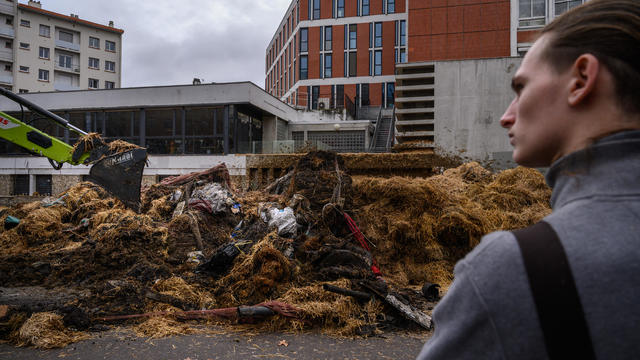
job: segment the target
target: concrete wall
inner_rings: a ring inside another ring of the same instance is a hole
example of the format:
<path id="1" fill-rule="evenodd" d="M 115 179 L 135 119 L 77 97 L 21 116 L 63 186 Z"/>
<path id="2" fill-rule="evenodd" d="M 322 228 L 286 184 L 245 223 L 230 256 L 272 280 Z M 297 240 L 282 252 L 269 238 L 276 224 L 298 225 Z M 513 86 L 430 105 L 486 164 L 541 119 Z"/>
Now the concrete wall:
<path id="1" fill-rule="evenodd" d="M 12 191 L 12 175 L 11 175 L 5 174 L 7 175 L 0 175 L 0 196 L 5 195 L 11 195 Z"/>
<path id="2" fill-rule="evenodd" d="M 521 61 L 521 58 L 496 58 L 490 59 L 435 62 L 435 140 L 436 152 L 442 155 L 452 155 L 493 165 L 497 168 L 511 167 L 515 164 L 511 160 L 512 148 L 508 140 L 507 131 L 500 126 L 499 121 L 501 116 L 510 103 L 514 96 L 510 86 L 510 81 Z"/>
<path id="3" fill-rule="evenodd" d="M 66 190 L 77 183 L 82 181 L 82 175 L 69 175 L 67 176 L 52 176 L 52 195 L 58 194 Z"/>

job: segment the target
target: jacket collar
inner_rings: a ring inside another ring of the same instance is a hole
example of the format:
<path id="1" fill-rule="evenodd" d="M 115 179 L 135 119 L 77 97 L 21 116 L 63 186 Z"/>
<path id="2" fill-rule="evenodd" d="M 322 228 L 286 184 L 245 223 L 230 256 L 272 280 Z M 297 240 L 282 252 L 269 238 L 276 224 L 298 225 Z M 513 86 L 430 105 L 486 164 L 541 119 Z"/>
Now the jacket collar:
<path id="1" fill-rule="evenodd" d="M 617 133 L 601 139 L 586 148 L 567 155 L 559 159 L 551 165 L 546 175 L 546 181 L 553 190 L 551 198 L 551 208 L 559 208 L 571 201 L 582 198 L 602 195 L 611 196 L 640 195 L 640 130 L 634 130 Z"/>

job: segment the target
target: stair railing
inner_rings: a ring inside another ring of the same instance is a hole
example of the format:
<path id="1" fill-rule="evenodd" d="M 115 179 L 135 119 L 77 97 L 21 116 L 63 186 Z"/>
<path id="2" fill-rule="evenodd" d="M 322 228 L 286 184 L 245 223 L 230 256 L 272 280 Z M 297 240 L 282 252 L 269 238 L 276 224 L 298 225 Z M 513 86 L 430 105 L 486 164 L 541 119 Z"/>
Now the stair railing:
<path id="1" fill-rule="evenodd" d="M 382 114 L 382 109 L 383 107 L 381 106 L 377 116 L 376 122 L 374 126 L 374 132 L 369 145 L 369 152 L 373 152 L 376 144 L 375 144 L 377 137 L 377 135 L 379 131 Z"/>
<path id="2" fill-rule="evenodd" d="M 390 150 L 393 145 L 395 134 L 395 121 L 396 123 L 395 111 L 396 109 L 394 104 L 393 106 L 392 117 L 391 117 L 389 130 L 385 148 L 387 152 Z"/>

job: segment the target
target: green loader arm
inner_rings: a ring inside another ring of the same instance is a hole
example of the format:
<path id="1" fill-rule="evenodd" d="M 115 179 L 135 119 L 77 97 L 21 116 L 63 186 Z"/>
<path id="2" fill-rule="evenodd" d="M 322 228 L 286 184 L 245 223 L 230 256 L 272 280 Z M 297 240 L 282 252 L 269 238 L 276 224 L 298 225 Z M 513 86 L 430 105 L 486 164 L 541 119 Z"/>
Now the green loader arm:
<path id="1" fill-rule="evenodd" d="M 68 144 L 12 117 L 12 116 L 0 111 L 0 137 L 5 139 L 34 153 L 48 158 L 59 164 L 68 163 L 74 165 L 82 164 L 89 156 L 89 151 L 82 155 L 78 161 L 73 161 L 72 156 L 74 148 Z"/>
<path id="2" fill-rule="evenodd" d="M 119 152 L 113 151 L 100 138 L 94 139 L 91 145 L 87 146 L 84 142 L 76 149 L 70 145 L 0 111 L 0 137 L 20 146 L 38 155 L 47 157 L 54 169 L 59 170 L 65 162 L 74 165 L 84 164 L 92 166 L 89 172 L 88 180 L 100 186 L 121 200 L 128 207 L 138 211 L 140 203 L 140 193 L 143 170 L 147 159 L 146 149 L 140 148 Z M 87 135 L 87 133 L 71 124 L 65 119 L 7 90 L 0 87 L 0 94 L 60 125 L 82 136 Z"/>

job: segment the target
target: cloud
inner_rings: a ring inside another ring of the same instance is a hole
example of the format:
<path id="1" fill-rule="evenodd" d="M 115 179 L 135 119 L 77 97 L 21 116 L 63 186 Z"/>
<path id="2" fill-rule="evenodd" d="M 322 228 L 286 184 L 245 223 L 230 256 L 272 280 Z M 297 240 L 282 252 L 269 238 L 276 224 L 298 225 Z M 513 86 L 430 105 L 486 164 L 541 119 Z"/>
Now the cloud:
<path id="1" fill-rule="evenodd" d="M 122 87 L 185 84 L 190 83 L 195 76 L 207 82 L 251 81 L 262 87 L 264 83 L 264 66 L 265 50 L 292 0 L 187 0 L 179 2 L 166 0 L 146 1 L 122 0 L 90 0 L 80 1 L 62 0 L 53 1 L 43 0 L 42 5 L 43 9 L 65 14 L 76 13 L 83 19 L 103 24 L 113 20 L 117 28 L 123 29 Z"/>

